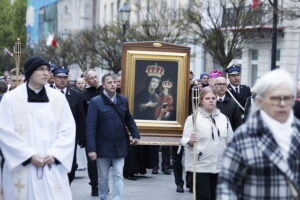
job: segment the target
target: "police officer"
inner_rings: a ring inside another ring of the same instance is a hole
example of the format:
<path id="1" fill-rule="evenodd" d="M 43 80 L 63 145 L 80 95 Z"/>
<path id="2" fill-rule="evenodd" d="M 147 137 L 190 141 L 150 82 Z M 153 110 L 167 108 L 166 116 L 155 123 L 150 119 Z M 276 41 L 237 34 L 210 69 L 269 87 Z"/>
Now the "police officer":
<path id="1" fill-rule="evenodd" d="M 228 74 L 228 76 L 230 83 L 228 84 L 228 88 L 229 92 L 227 92 L 227 96 L 231 97 L 236 103 L 238 102 L 239 103 L 239 107 L 243 116 L 241 117 L 245 119 L 248 113 L 250 109 L 251 103 L 251 91 L 249 87 L 245 85 L 241 85 L 240 82 L 240 77 L 241 67 L 237 65 L 232 65 L 225 70 Z"/>
<path id="2" fill-rule="evenodd" d="M 56 68 L 51 72 L 53 72 L 54 80 L 54 88 L 64 94 L 70 106 L 76 125 L 76 141 L 75 146 L 74 157 L 71 171 L 69 174 L 68 173 L 70 185 L 73 180 L 74 179 L 76 170 L 78 166 L 76 162 L 76 148 L 78 143 L 82 148 L 84 146 L 85 142 L 85 133 L 84 135 L 85 127 L 85 115 L 83 107 L 83 105 L 81 97 L 81 93 L 73 89 L 68 86 L 68 75 L 69 71 L 66 67 L 62 66 Z"/>

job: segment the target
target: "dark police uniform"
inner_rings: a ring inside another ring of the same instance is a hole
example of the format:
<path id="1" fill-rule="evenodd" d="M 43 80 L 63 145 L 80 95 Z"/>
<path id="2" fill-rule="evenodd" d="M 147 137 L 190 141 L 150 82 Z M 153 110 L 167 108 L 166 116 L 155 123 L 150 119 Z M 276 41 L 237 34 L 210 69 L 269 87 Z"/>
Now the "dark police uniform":
<path id="1" fill-rule="evenodd" d="M 240 107 L 241 114 L 245 115 L 244 120 L 248 114 L 250 110 L 251 104 L 251 91 L 249 87 L 245 85 L 241 85 L 237 86 L 238 88 L 238 94 L 235 87 L 234 89 L 231 84 L 228 84 L 228 89 L 235 98 L 245 110 L 244 112 Z M 226 69 L 226 71 L 229 75 L 232 74 L 240 74 L 241 68 L 242 67 L 235 65 L 233 65 Z M 231 96 L 227 91 L 226 95 L 229 97 L 231 97 Z"/>
<path id="2" fill-rule="evenodd" d="M 76 162 L 77 162 L 76 155 L 77 144 L 81 145 L 79 146 L 84 146 L 85 142 L 85 115 L 83 107 L 83 105 L 81 97 L 81 93 L 67 86 L 64 90 L 66 92 L 63 92 L 70 106 L 76 125 L 76 138 L 74 154 L 73 162 L 71 171 L 68 175 L 70 184 L 72 182 L 75 176 L 75 173 L 78 166 Z M 54 69 L 53 72 L 54 76 L 68 76 L 69 70 L 62 66 Z"/>

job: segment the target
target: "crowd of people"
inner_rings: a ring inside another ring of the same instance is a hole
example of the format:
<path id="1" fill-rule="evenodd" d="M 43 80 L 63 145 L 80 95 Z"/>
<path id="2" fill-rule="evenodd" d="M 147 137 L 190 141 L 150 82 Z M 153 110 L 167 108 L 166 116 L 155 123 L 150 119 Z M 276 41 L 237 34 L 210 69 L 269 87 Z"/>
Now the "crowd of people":
<path id="1" fill-rule="evenodd" d="M 65 67 L 51 64 L 42 57 L 36 56 L 26 59 L 24 66 L 24 79 L 16 77 L 15 69 L 0 80 L 0 144 L 2 159 L 2 187 L 4 199 L 72 199 L 70 185 L 75 178 L 77 167 L 76 149 L 78 145 L 85 149 L 92 196 L 99 196 L 100 200 L 106 200 L 109 192 L 114 200 L 122 199 L 125 177 L 129 180 L 137 180 L 136 174 L 146 174 L 148 169 L 152 169 L 152 174 L 158 174 L 159 164 L 159 152 L 162 152 L 161 170 L 167 176 L 173 171 L 177 192 L 184 192 L 184 183 L 190 192 L 195 192 L 197 200 L 232 199 L 299 199 L 300 186 L 300 120 L 300 90 L 297 97 L 295 81 L 288 72 L 278 69 L 268 73 L 258 79 L 253 88 L 241 84 L 241 67 L 236 65 L 229 66 L 224 72 L 217 70 L 201 73 L 200 77 L 194 79 L 193 71 L 189 73 L 190 91 L 199 90 L 199 103 L 196 108 L 191 105 L 195 104 L 190 94 L 189 113 L 184 126 L 180 146 L 147 146 L 137 145 L 141 136 L 134 119 L 170 120 L 174 118 L 173 96 L 169 93 L 174 84 L 169 80 L 161 81 L 161 74 L 148 74 L 145 89 L 136 95 L 137 103 L 133 116 L 129 110 L 127 98 L 121 94 L 121 75 L 105 74 L 101 79 L 101 85 L 97 73 L 93 68 L 74 81 L 69 81 L 69 70 Z M 109 171 L 112 167 L 113 189 L 109 190 Z M 193 172 L 195 172 L 197 181 L 193 182 Z"/>

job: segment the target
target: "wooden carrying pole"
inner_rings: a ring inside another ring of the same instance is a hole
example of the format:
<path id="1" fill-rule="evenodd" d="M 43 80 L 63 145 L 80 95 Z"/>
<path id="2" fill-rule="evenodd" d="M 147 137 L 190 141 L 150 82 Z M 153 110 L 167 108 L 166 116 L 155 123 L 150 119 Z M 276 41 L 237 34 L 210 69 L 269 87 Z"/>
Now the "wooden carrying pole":
<path id="1" fill-rule="evenodd" d="M 15 59 L 16 71 L 16 85 L 17 87 L 20 83 L 20 68 L 21 52 L 21 43 L 19 38 L 18 37 L 15 43 L 14 54 Z"/>
<path id="2" fill-rule="evenodd" d="M 200 94 L 198 87 L 196 86 L 195 85 L 192 89 L 192 101 L 193 119 L 193 132 L 197 137 L 197 129 L 196 125 L 198 112 L 199 106 L 200 97 L 199 92 Z M 196 168 L 197 150 L 197 143 L 196 141 L 193 145 L 193 200 L 196 200 Z"/>

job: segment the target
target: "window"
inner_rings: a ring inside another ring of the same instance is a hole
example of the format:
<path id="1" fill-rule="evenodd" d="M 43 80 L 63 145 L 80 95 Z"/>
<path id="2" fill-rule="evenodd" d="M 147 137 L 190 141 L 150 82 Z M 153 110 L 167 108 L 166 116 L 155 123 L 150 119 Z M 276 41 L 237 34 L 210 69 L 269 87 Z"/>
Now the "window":
<path id="1" fill-rule="evenodd" d="M 103 19 L 103 23 L 106 24 L 106 17 L 107 11 L 107 7 L 108 6 L 104 5 L 104 11 L 103 15 L 104 13 Z"/>
<path id="2" fill-rule="evenodd" d="M 39 11 L 39 25 L 38 23 L 39 31 L 39 39 L 43 39 L 47 37 L 48 35 L 48 33 L 57 33 L 57 3 L 53 3 L 43 7 L 41 7 Z"/>
<path id="3" fill-rule="evenodd" d="M 258 50 L 254 49 L 255 50 L 251 50 L 251 60 L 258 60 Z"/>
<path id="4" fill-rule="evenodd" d="M 276 52 L 276 61 L 280 61 L 280 49 L 277 49 Z"/>
<path id="5" fill-rule="evenodd" d="M 120 7 L 120 0 L 118 0 L 117 3 L 117 11 L 119 11 Z"/>
<path id="6" fill-rule="evenodd" d="M 252 64 L 251 67 L 251 85 L 253 86 L 255 83 L 257 78 L 257 74 L 258 66 L 257 64 Z"/>
<path id="7" fill-rule="evenodd" d="M 111 3 L 111 22 L 115 21 L 114 20 L 114 3 Z"/>

